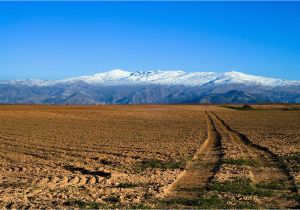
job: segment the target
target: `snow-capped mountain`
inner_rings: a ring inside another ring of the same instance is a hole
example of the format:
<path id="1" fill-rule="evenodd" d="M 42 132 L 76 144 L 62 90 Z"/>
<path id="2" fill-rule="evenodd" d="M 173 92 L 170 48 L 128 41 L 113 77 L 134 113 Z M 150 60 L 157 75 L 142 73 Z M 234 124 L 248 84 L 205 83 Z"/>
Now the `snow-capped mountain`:
<path id="1" fill-rule="evenodd" d="M 130 72 L 119 69 L 116 69 L 111 71 L 100 73 L 90 76 L 84 76 L 52 81 L 38 80 L 23 80 L 5 81 L 11 84 L 21 84 L 35 86 L 47 86 L 59 84 L 82 82 L 90 84 L 113 85 L 142 85 L 146 84 L 165 85 L 201 86 L 208 84 L 248 84 L 266 86 L 272 87 L 294 85 L 299 85 L 300 81 L 293 81 L 255 76 L 233 71 L 224 73 L 206 72 L 195 72 L 173 71 L 142 71 Z"/>
<path id="2" fill-rule="evenodd" d="M 300 102 L 300 81 L 294 81 L 255 76 L 233 71 L 224 73 L 206 72 L 163 71 L 140 71 L 132 72 L 116 69 L 111 71 L 100 73 L 94 75 L 77 77 L 58 80 L 22 80 L 0 81 L 0 103 L 58 103 L 83 104 L 106 103 L 208 103 L 223 103 L 290 102 Z"/>
<path id="3" fill-rule="evenodd" d="M 201 86 L 207 84 L 215 83 L 216 84 L 230 84 L 234 83 L 251 84 L 267 86 L 275 87 L 280 86 L 300 84 L 300 81 L 290 81 L 286 80 L 254 76 L 233 71 L 224 73 L 206 72 L 194 72 L 190 73 L 182 71 L 152 71 L 142 72 L 144 71 L 129 72 L 118 69 L 107 72 L 96 74 L 92 76 L 81 77 L 68 79 L 67 81 L 78 81 L 78 80 L 89 83 L 100 83 L 108 85 L 123 84 L 129 85 L 130 84 L 149 84 L 172 85 L 197 86 Z"/>

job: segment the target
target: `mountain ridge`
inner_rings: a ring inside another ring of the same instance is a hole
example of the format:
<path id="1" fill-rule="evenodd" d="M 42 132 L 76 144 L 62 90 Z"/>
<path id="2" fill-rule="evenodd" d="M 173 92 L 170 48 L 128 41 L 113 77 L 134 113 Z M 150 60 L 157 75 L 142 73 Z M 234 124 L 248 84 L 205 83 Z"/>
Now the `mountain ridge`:
<path id="1" fill-rule="evenodd" d="M 264 77 L 250 75 L 234 71 L 222 73 L 208 72 L 161 71 L 140 71 L 130 72 L 117 69 L 110 71 L 96 74 L 89 76 L 74 77 L 60 80 L 20 80 L 0 81 L 0 104 L 89 104 L 130 104 L 193 103 L 216 103 L 220 104 L 224 103 L 228 104 L 233 103 L 300 103 L 300 81 L 294 81 Z"/>
<path id="2" fill-rule="evenodd" d="M 26 85 L 48 86 L 65 83 L 85 82 L 91 84 L 114 85 L 139 85 L 146 84 L 169 85 L 199 86 L 211 83 L 222 84 L 243 83 L 275 87 L 279 86 L 300 85 L 300 81 L 279 79 L 250 75 L 235 71 L 221 73 L 211 72 L 195 72 L 173 71 L 140 71 L 130 72 L 119 69 L 115 69 L 110 71 L 99 73 L 89 76 L 82 76 L 56 80 L 17 80 L 1 81 L 2 84 L 7 83 L 16 84 L 18 83 Z"/>

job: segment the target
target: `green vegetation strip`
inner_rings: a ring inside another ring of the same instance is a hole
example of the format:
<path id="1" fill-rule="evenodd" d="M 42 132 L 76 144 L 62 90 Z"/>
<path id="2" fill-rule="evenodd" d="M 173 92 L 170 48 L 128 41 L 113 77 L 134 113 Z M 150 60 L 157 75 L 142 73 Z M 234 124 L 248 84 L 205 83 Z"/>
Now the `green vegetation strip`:
<path id="1" fill-rule="evenodd" d="M 171 160 L 166 160 L 148 159 L 150 160 L 145 160 L 137 163 L 135 168 L 140 171 L 143 171 L 147 169 L 148 168 L 165 169 L 163 170 L 170 169 L 184 169 L 186 164 L 186 163 L 182 161 L 183 162 L 178 162 Z"/>
<path id="2" fill-rule="evenodd" d="M 222 182 L 220 182 L 214 181 L 210 183 L 209 188 L 214 191 L 221 192 L 226 192 L 234 194 L 249 195 L 254 195 L 264 197 L 269 197 L 274 195 L 275 194 L 274 190 L 270 189 L 265 189 L 258 185 L 256 185 L 249 179 L 244 178 L 240 178 L 238 179 Z"/>
<path id="3" fill-rule="evenodd" d="M 282 181 L 263 182 L 259 183 L 256 184 L 256 187 L 266 189 L 281 190 L 285 190 L 287 186 L 286 187 L 284 181 L 280 180 Z"/>
<path id="4" fill-rule="evenodd" d="M 173 208 L 189 207 L 200 209 L 226 209 L 234 207 L 234 208 L 238 209 L 242 209 L 246 208 L 251 209 L 257 209 L 259 206 L 255 203 L 252 201 L 238 201 L 231 198 L 226 197 L 228 198 L 222 197 L 222 196 L 215 193 L 209 192 L 201 192 L 197 198 L 192 199 L 177 198 L 176 200 L 175 198 L 163 201 L 163 202 L 168 208 L 172 207 Z"/>

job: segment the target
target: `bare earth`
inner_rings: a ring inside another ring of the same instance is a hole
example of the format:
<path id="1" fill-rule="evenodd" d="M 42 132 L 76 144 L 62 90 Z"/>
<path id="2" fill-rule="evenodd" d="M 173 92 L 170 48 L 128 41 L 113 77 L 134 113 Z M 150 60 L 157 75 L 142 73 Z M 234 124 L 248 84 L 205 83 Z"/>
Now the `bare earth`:
<path id="1" fill-rule="evenodd" d="M 238 106 L 166 105 L 91 106 L 1 105 L 0 113 L 0 208 L 131 208 L 300 208 L 300 202 L 300 113 L 299 106 L 279 105 L 254 106 L 249 109 L 242 109 Z"/>

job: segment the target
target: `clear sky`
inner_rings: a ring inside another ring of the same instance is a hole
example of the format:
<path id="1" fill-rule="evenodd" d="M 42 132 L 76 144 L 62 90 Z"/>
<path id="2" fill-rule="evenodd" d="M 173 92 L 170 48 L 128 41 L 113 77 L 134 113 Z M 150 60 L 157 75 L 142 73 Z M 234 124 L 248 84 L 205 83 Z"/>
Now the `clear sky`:
<path id="1" fill-rule="evenodd" d="M 29 78 L 54 79 L 93 74 L 117 68 L 131 71 L 142 70 L 159 70 L 210 71 L 222 72 L 234 70 L 250 74 L 300 80 L 300 2 L 172 2 L 4 2 L 0 2 L 0 80 L 9 79 L 25 79 Z"/>

